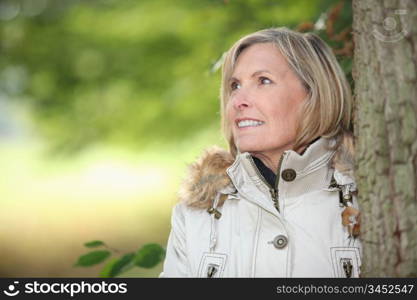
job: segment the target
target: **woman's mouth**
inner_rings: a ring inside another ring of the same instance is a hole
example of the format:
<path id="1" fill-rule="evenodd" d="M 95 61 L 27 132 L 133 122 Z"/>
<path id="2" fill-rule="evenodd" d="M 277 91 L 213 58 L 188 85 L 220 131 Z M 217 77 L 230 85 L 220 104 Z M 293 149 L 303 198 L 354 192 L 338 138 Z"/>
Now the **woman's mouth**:
<path id="1" fill-rule="evenodd" d="M 263 125 L 266 122 L 261 121 L 251 120 L 242 120 L 237 123 L 238 128 L 256 127 L 259 126 Z"/>

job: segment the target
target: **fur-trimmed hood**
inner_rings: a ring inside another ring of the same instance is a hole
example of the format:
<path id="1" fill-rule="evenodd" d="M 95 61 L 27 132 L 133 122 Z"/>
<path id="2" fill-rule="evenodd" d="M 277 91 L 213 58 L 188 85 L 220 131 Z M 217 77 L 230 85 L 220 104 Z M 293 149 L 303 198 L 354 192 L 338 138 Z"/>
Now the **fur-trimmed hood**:
<path id="1" fill-rule="evenodd" d="M 180 201 L 193 208 L 206 209 L 210 207 L 213 199 L 219 191 L 230 189 L 233 185 L 225 170 L 232 165 L 235 159 L 228 151 L 217 146 L 211 146 L 205 150 L 201 156 L 193 163 L 189 165 L 188 172 L 180 187 L 178 195 Z M 331 161 L 331 166 L 347 177 L 353 178 L 353 171 L 354 167 L 353 156 L 353 144 L 351 138 L 347 139 L 345 138 L 337 149 Z M 219 207 L 222 205 L 226 197 L 220 197 Z"/>
<path id="2" fill-rule="evenodd" d="M 180 187 L 179 194 L 179 200 L 192 207 L 205 209 L 209 207 L 217 192 L 231 185 L 231 180 L 225 170 L 234 163 L 234 157 L 227 151 L 217 146 L 213 146 L 206 149 L 199 159 L 190 165 L 188 169 L 188 173 Z"/>

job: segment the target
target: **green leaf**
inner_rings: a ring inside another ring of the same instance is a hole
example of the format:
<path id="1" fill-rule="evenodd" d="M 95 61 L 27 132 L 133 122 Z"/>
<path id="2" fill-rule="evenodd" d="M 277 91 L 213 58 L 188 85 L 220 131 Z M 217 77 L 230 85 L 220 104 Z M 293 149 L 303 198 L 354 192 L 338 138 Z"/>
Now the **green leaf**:
<path id="1" fill-rule="evenodd" d="M 136 254 L 133 253 L 128 253 L 122 257 L 114 264 L 109 273 L 109 277 L 115 277 L 120 274 L 129 263 L 131 263 Z"/>
<path id="2" fill-rule="evenodd" d="M 95 241 L 91 241 L 84 244 L 85 247 L 91 248 L 100 246 L 105 245 L 105 243 L 99 240 L 93 240 Z"/>
<path id="3" fill-rule="evenodd" d="M 110 259 L 105 265 L 103 269 L 101 270 L 100 274 L 100 278 L 110 278 L 111 271 L 115 263 L 119 261 L 119 258 L 117 257 Z"/>
<path id="4" fill-rule="evenodd" d="M 155 244 L 147 244 L 137 251 L 134 261 L 135 265 L 145 268 L 152 268 L 162 261 L 165 255 L 165 249 L 160 246 L 161 245 Z"/>
<path id="5" fill-rule="evenodd" d="M 111 255 L 110 251 L 104 250 L 98 250 L 86 254 L 79 257 L 77 262 L 74 266 L 83 266 L 85 267 L 94 265 L 102 262 Z"/>

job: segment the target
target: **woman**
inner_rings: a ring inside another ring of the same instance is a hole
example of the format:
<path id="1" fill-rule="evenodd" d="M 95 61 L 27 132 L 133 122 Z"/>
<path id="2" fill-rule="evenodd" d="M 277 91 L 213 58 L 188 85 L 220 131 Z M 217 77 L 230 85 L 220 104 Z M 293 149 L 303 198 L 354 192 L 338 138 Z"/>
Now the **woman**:
<path id="1" fill-rule="evenodd" d="M 303 34 L 283 28 L 273 28 L 259 31 L 244 37 L 235 43 L 227 53 L 222 69 L 221 110 L 223 132 L 229 144 L 229 151 L 214 147 L 208 149 L 201 158 L 190 167 L 190 172 L 180 190 L 180 202 L 173 210 L 172 223 L 162 277 L 359 277 L 360 249 L 358 215 L 352 169 L 351 111 L 352 107 L 351 93 L 345 77 L 329 47 L 317 36 L 309 33 Z"/>

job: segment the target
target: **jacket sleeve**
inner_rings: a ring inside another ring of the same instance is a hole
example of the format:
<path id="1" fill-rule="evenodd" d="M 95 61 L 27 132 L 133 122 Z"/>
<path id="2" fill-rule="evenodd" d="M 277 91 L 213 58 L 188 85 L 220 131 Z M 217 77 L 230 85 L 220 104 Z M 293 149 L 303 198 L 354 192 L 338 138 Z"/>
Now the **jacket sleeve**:
<path id="1" fill-rule="evenodd" d="M 186 251 L 185 217 L 183 211 L 184 205 L 180 203 L 174 207 L 171 219 L 171 229 L 168 240 L 166 252 L 166 255 L 163 266 L 163 270 L 159 276 L 160 278 L 167 277 L 187 277 L 191 276 L 190 274 Z"/>

